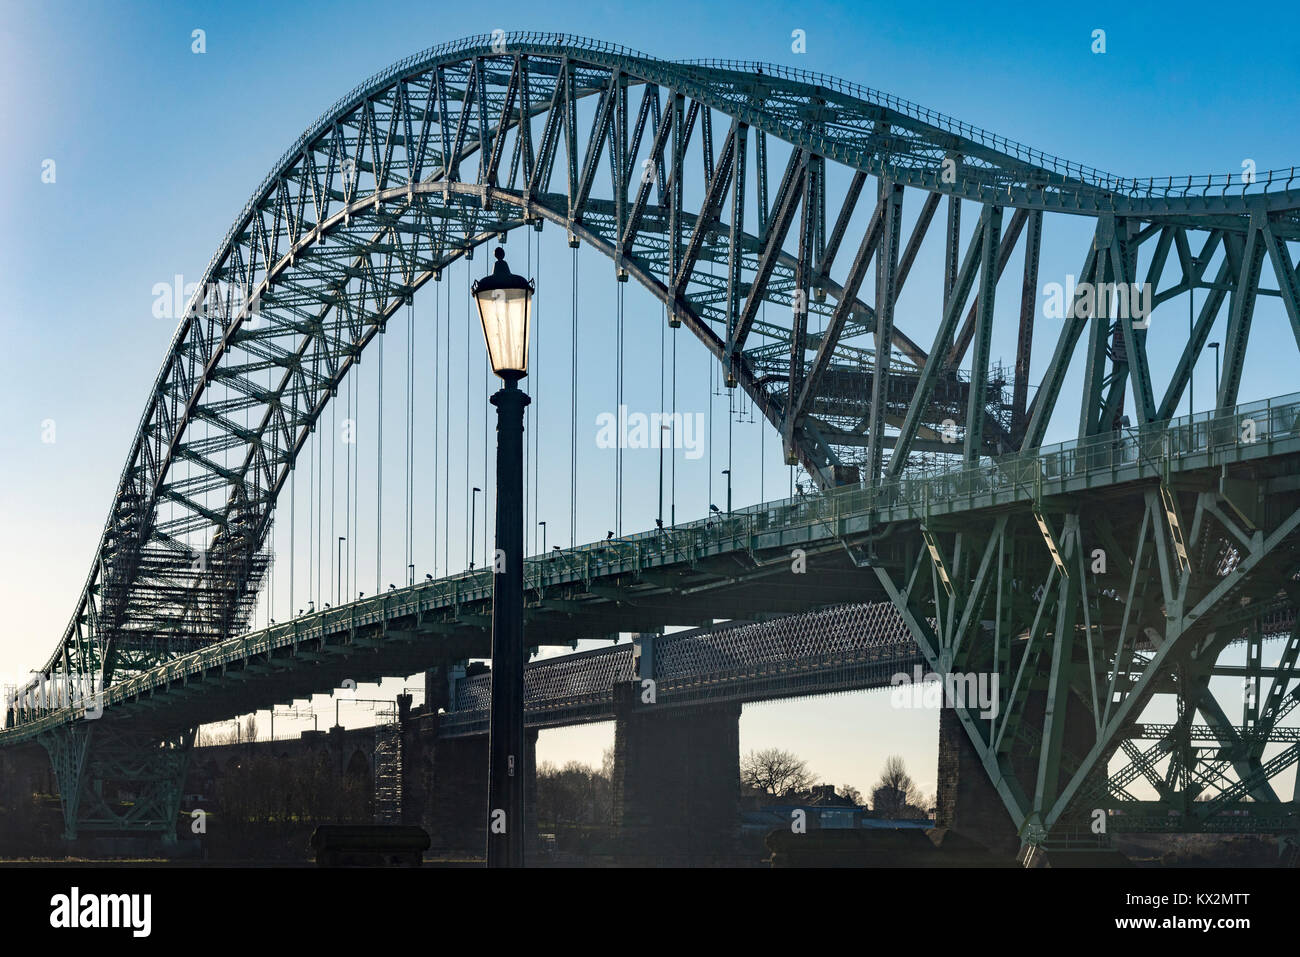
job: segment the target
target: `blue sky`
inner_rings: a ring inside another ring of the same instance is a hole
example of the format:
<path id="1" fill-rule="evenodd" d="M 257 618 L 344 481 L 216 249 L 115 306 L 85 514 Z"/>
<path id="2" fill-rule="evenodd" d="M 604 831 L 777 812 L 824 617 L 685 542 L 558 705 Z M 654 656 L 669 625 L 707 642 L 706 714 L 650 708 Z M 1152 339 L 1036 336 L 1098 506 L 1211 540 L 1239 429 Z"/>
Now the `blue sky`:
<path id="1" fill-rule="evenodd" d="M 898 95 L 1059 155 L 1125 176 L 1236 172 L 1248 158 L 1262 171 L 1300 159 L 1300 134 L 1292 121 L 1300 65 L 1290 33 L 1214 4 L 1179 4 L 1162 11 L 1129 4 L 1041 5 L 720 2 L 607 5 L 567 2 L 449 6 L 397 0 L 385 3 L 0 3 L 0 321 L 0 464 L 0 599 L 7 611 L 0 674 L 19 677 L 46 657 L 73 608 L 145 398 L 174 327 L 152 315 L 153 286 L 180 274 L 196 279 L 245 200 L 281 153 L 324 108 L 367 76 L 420 49 L 473 33 L 536 29 L 592 35 L 669 59 L 701 57 L 763 59 L 830 73 Z M 903 752 L 925 791 L 934 787 L 935 716 L 891 711 L 882 695 L 858 694 L 745 709 L 741 747 L 788 746 L 829 781 L 869 787 L 888 753 Z M 543 411 L 542 494 L 529 522 L 547 518 L 551 544 L 567 541 L 568 503 L 567 458 L 567 373 L 555 335 L 569 319 L 568 252 L 559 233 L 548 230 L 528 256 L 539 256 L 540 368 L 531 380 Z M 679 367 L 683 407 L 710 413 L 713 429 L 708 461 L 679 462 L 678 517 L 694 518 L 725 495 L 727 398 L 711 398 L 710 368 L 684 338 Z M 737 505 L 783 495 L 789 483 L 774 437 L 737 423 L 731 437 Z M 629 373 L 629 405 L 649 410 L 658 403 L 658 364 L 659 309 L 640 288 L 628 287 L 626 309 L 647 359 Z M 582 323 L 592 323 L 592 362 L 611 355 L 612 276 L 608 264 L 582 252 Z M 604 460 L 587 449 L 593 478 L 584 489 L 578 539 L 600 538 L 614 520 Z M 542 758 L 597 762 L 613 731 L 603 726 L 543 735 Z M 1087 233 L 1049 221 L 1041 282 L 1057 280 L 1080 265 Z M 1267 350 L 1249 359 L 1243 399 L 1294 391 L 1294 365 L 1270 361 Z M 631 459 L 624 529 L 647 528 L 654 515 L 651 459 Z M 384 579 L 402 577 L 401 525 L 385 530 Z M 1261 333 L 1292 349 L 1275 300 L 1261 307 Z M 402 509 L 400 455 L 385 484 L 390 519 Z M 465 316 L 464 270 L 451 276 L 454 315 Z M 482 404 L 470 429 L 473 462 L 482 457 Z M 593 372 L 582 385 L 608 404 L 609 382 Z M 455 570 L 463 563 L 463 531 L 444 544 Z M 422 537 L 416 548 L 421 572 L 433 566 L 433 542 Z M 452 526 L 463 524 L 464 495 L 453 486 Z M 459 325 L 452 351 L 479 360 Z M 418 324 L 435 308 L 428 291 L 415 305 Z M 206 31 L 206 54 L 190 52 L 194 29 Z M 1090 51 L 1095 29 L 1106 30 L 1106 53 Z M 56 182 L 41 182 L 42 163 L 55 160 Z M 794 30 L 806 33 L 806 53 L 790 49 Z M 57 442 L 40 441 L 46 420 L 55 422 Z M 1208 394 L 1213 369 L 1203 368 L 1197 386 Z"/>

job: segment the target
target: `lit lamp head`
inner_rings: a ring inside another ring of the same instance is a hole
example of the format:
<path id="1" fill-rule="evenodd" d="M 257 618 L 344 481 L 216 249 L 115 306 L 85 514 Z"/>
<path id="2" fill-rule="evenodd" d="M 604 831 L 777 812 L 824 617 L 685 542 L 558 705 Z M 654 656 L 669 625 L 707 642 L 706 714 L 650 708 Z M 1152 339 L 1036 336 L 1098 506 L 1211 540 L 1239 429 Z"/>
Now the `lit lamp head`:
<path id="1" fill-rule="evenodd" d="M 534 286 L 532 281 L 512 273 L 505 261 L 503 248 L 498 247 L 495 251 L 496 263 L 492 274 L 474 282 L 471 290 L 477 304 L 492 368 L 498 376 L 510 384 L 527 375 L 527 365 L 531 317 L 530 310 Z"/>

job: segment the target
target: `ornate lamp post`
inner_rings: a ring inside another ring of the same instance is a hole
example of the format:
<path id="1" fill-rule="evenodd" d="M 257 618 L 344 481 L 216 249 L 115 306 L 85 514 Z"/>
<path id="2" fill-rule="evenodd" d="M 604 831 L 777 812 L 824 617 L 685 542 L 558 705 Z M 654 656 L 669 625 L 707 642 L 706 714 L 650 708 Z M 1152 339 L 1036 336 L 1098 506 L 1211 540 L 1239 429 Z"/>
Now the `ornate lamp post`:
<path id="1" fill-rule="evenodd" d="M 490 399 L 498 411 L 496 547 L 501 560 L 493 559 L 492 665 L 491 678 L 487 860 L 488 867 L 523 867 L 525 782 L 523 594 L 523 483 L 522 450 L 524 410 L 531 400 L 516 384 L 527 372 L 533 282 L 510 272 L 501 248 L 495 249 L 496 265 L 491 275 L 475 282 L 471 290 L 479 311 L 491 365 L 504 384 Z"/>

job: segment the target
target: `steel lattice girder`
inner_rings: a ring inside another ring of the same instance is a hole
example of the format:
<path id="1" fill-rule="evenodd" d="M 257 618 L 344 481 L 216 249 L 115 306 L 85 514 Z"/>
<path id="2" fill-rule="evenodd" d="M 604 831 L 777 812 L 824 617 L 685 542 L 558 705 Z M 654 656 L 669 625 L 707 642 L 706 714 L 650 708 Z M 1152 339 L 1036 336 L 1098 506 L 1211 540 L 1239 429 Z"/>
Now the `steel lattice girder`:
<path id="1" fill-rule="evenodd" d="M 638 678 L 653 677 L 659 707 L 692 706 L 704 701 L 755 701 L 887 686 L 893 674 L 910 673 L 923 660 L 897 612 L 890 603 L 839 605 L 807 614 L 785 616 L 766 622 L 739 622 L 667 635 L 641 636 L 655 644 L 651 668 L 636 671 L 632 646 L 623 645 L 534 662 L 526 670 L 526 714 L 530 725 L 551 727 L 613 718 L 615 686 Z M 487 729 L 490 673 L 457 679 L 452 706 L 440 721 L 439 734 L 479 734 Z"/>
<path id="2" fill-rule="evenodd" d="M 1168 480 L 1190 487 L 1218 487 L 1233 509 L 1256 515 L 1266 490 L 1285 492 L 1300 444 L 1294 428 L 1300 399 L 1257 404 L 1192 431 L 1182 419 L 1163 432 L 1138 434 L 1118 443 L 1106 435 L 966 470 L 879 486 L 869 491 L 847 487 L 827 496 L 746 507 L 719 521 L 699 521 L 525 560 L 525 585 L 530 634 L 539 645 L 681 622 L 685 617 L 743 617 L 759 610 L 777 615 L 860 598 L 873 587 L 870 563 L 909 568 L 913 584 L 919 569 L 914 529 L 918 520 L 930 525 L 929 539 L 939 547 L 933 528 L 1009 509 L 1046 527 L 1055 522 L 1040 503 L 1114 494 Z M 481 657 L 492 592 L 492 575 L 486 570 L 413 585 L 218 643 L 114 684 L 102 694 L 101 707 L 115 712 L 168 696 L 172 706 L 209 700 L 208 711 L 193 714 L 194 721 L 213 720 L 211 700 L 232 667 L 244 671 L 223 708 L 265 705 L 266 683 L 258 683 L 263 700 L 242 701 L 250 671 L 268 675 L 280 695 L 326 690 L 364 664 L 367 674 L 409 673 L 431 665 L 441 656 Z M 0 745 L 14 742 L 80 717 L 83 700 L 66 707 L 40 707 L 24 696 L 15 726 L 0 732 Z M 1191 526 L 1187 560 L 1224 578 L 1236 571 L 1237 560 L 1225 565 L 1226 546 Z M 1290 618 L 1271 620 L 1287 597 L 1261 593 L 1249 609 L 1264 634 L 1290 627 Z M 1256 547 L 1229 518 L 1217 498 L 1205 498 L 1202 516 L 1216 517 L 1235 547 Z M 1256 421 L 1259 442 L 1218 444 L 1213 437 L 1236 434 L 1239 420 Z M 1124 568 L 1134 565 L 1103 520 L 1096 531 Z M 792 549 L 799 549 L 820 568 L 816 576 L 799 575 L 791 564 Z M 1249 475 L 1270 469 L 1279 476 L 1262 484 L 1218 474 L 1224 467 Z M 1120 595 L 1141 614 L 1150 613 L 1150 589 L 1130 595 L 1121 589 Z M 1240 609 L 1223 622 L 1228 635 L 1243 637 L 1247 628 Z M 1167 522 L 1168 500 L 1152 490 L 1149 506 Z M 948 561 L 938 557 L 957 579 L 962 565 Z M 1144 513 L 1134 528 L 1152 520 Z M 297 679 L 309 671 L 305 688 Z M 357 649 L 368 653 L 348 661 Z"/>
<path id="3" fill-rule="evenodd" d="M 1243 461 L 1253 478 L 1224 480 L 1192 449 L 1186 459 L 1147 465 L 1139 442 L 1124 450 L 1096 440 L 1030 459 L 1041 478 L 1045 461 L 1070 464 L 1063 474 L 1035 486 L 1026 500 L 1024 480 L 1013 470 L 1006 473 L 1020 505 L 1008 513 L 1005 501 L 953 509 L 951 492 L 933 507 L 926 493 L 886 522 L 904 548 L 890 550 L 877 539 L 874 572 L 889 593 L 931 668 L 944 673 L 991 667 L 1003 677 L 1002 719 L 983 737 L 986 759 L 1029 838 L 1044 839 L 1068 807 L 1063 780 L 1094 808 L 1112 806 L 1091 783 L 1109 752 L 1128 739 L 1130 716 L 1173 681 L 1187 719 L 1198 708 L 1243 784 L 1225 779 L 1214 800 L 1180 818 L 1182 827 L 1243 829 L 1236 801 L 1242 787 L 1269 803 L 1268 781 L 1296 759 L 1296 746 L 1265 762 L 1243 750 L 1240 737 L 1195 683 L 1195 673 L 1210 673 L 1228 642 L 1295 628 L 1287 594 L 1300 567 L 1295 471 L 1294 403 L 1255 413 L 1274 452 Z M 826 514 L 805 503 L 779 503 L 735 516 L 735 529 L 700 527 L 683 553 L 685 527 L 530 562 L 528 582 L 540 611 L 553 605 L 566 618 L 584 609 L 583 595 L 612 600 L 643 620 L 655 610 L 654 593 L 667 588 L 680 615 L 682 591 L 697 591 L 712 553 L 726 570 L 699 613 L 730 596 L 751 604 L 759 593 L 774 598 L 770 566 L 751 570 L 762 591 L 743 595 L 728 547 L 758 559 L 766 550 L 786 570 L 790 542 L 823 543 L 833 558 L 879 525 L 871 516 L 891 514 L 867 502 L 855 518 L 851 494 L 839 494 Z M 275 694 L 287 694 L 285 679 L 300 659 L 319 677 L 329 628 L 363 651 L 399 648 L 416 637 L 413 628 L 436 627 L 438 607 L 466 621 L 466 608 L 490 598 L 490 574 L 419 585 L 216 646 L 207 665 L 193 655 L 150 672 L 162 683 L 134 688 L 145 676 L 115 685 L 107 695 L 115 713 L 144 696 L 179 715 L 172 698 L 206 670 L 223 679 L 242 653 L 245 668 L 273 673 Z M 835 645 L 838 626 L 807 615 L 755 628 L 757 644 L 727 641 L 744 629 L 727 629 L 719 636 L 671 636 L 657 659 L 657 674 L 689 698 L 693 684 L 732 685 L 721 692 L 761 697 L 824 691 L 844 669 L 846 646 Z M 1058 685 L 1048 701 L 1081 701 L 1100 730 L 1093 739 L 1063 741 L 1068 717 L 1039 726 L 1028 692 L 1056 672 Z M 808 683 L 756 691 L 768 631 L 781 647 L 776 670 L 827 654 L 834 660 Z M 1300 698 L 1285 694 L 1300 643 L 1294 630 L 1272 678 L 1280 678 L 1247 741 L 1253 749 Z M 1185 569 L 1173 560 L 1171 511 L 1183 511 L 1194 495 Z M 1193 800 L 1210 774 L 1197 772 L 1192 790 L 1188 775 L 1169 776 L 1162 790 L 1171 805 Z M 1081 539 L 1105 543 L 1111 569 L 1086 568 Z M 1028 792 L 1009 756 L 1037 756 L 1038 782 Z M 1148 780 L 1157 781 L 1155 762 L 1175 747 L 1163 743 L 1134 763 Z M 924 552 L 905 534 L 919 513 L 936 552 Z M 934 617 L 916 618 L 929 604 L 920 571 L 931 561 Z M 664 575 L 685 554 L 696 584 Z M 1127 809 L 1122 827 L 1152 827 L 1152 818 Z M 1250 514 L 1260 533 L 1247 536 L 1229 510 Z M 1109 791 L 1123 801 L 1132 773 L 1120 772 Z M 1280 812 L 1265 806 L 1252 826 L 1269 827 Z M 898 633 L 874 627 L 868 640 L 896 641 Z M 1115 472 L 1115 462 L 1134 460 L 1137 473 Z M 951 586 L 941 592 L 936 577 L 951 568 Z M 1147 446 L 1168 452 L 1170 432 Z M 814 645 L 800 652 L 797 635 L 814 636 Z M 1232 464 L 1231 446 L 1219 448 L 1219 461 Z M 1171 478 L 1188 491 L 1172 492 L 1160 483 Z M 690 651 L 674 668 L 674 649 Z M 775 538 L 755 534 L 755 519 Z M 476 731 L 471 716 L 457 734 Z M 395 671 L 412 671 L 410 661 L 392 665 Z M 276 647 L 291 653 L 273 664 Z M 1072 513 L 1081 495 L 1088 508 Z M 855 672 L 851 687 L 869 679 Z M 861 578 L 844 586 L 861 591 Z M 564 598 L 564 581 L 577 589 Z M 933 480 L 951 486 L 951 474 Z"/>
<path id="4" fill-rule="evenodd" d="M 1300 696 L 1291 690 L 1300 640 L 1293 624 L 1278 666 L 1263 670 L 1257 653 L 1246 669 L 1216 666 L 1228 643 L 1243 640 L 1243 626 L 1259 639 L 1266 631 L 1279 638 L 1277 623 L 1267 621 L 1261 601 L 1295 602 L 1300 562 L 1300 502 L 1294 491 L 1293 464 L 1278 463 L 1271 476 L 1257 475 L 1254 496 L 1267 507 L 1254 515 L 1256 534 L 1247 534 L 1214 484 L 1187 482 L 1164 503 L 1158 486 L 1072 500 L 1044 498 L 1038 516 L 1046 531 L 1022 514 L 987 518 L 948 516 L 929 527 L 938 558 L 919 548 L 912 566 L 877 567 L 877 574 L 900 609 L 930 666 L 944 673 L 990 673 L 999 676 L 1000 708 L 991 718 L 959 703 L 958 714 L 1021 834 L 1031 844 L 1087 834 L 1093 808 L 1107 812 L 1114 830 L 1291 830 L 1297 826 L 1290 799 L 1279 799 L 1270 783 L 1300 759 L 1294 728 L 1277 728 Z M 1233 726 L 1208 688 L 1209 676 L 1243 672 L 1273 679 L 1263 710 L 1248 706 L 1245 727 Z M 1180 721 L 1166 727 L 1135 724 L 1155 694 L 1176 694 Z M 1186 565 L 1175 560 L 1178 520 L 1170 508 L 1190 517 Z M 1137 801 L 1127 788 L 1141 775 L 1159 792 L 1158 801 Z M 1107 764 L 1119 748 L 1130 761 L 1110 776 Z M 1137 736 L 1158 739 L 1143 751 L 1130 742 Z M 940 589 L 937 577 L 950 571 L 954 589 Z M 1283 748 L 1265 759 L 1264 748 L 1271 740 Z"/>
<path id="5" fill-rule="evenodd" d="M 1129 180 L 1059 160 L 906 102 L 829 77 L 749 63 L 673 63 L 578 38 L 548 33 L 462 40 L 405 60 L 363 84 L 328 110 L 283 156 L 238 217 L 203 276 L 152 391 L 77 609 L 41 676 L 102 674 L 106 684 L 244 628 L 266 567 L 265 542 L 274 503 L 315 421 L 363 350 L 421 285 L 485 241 L 546 218 L 612 257 L 618 270 L 640 281 L 722 361 L 819 485 L 832 485 L 843 453 L 865 446 L 870 481 L 884 465 L 897 478 L 913 449 L 945 452 L 933 431 L 942 414 L 958 408 L 969 429 L 961 450 L 970 462 L 993 450 L 1041 445 L 1079 336 L 1091 328 L 1092 359 L 1080 435 L 1092 434 L 1119 420 L 1130 383 L 1141 426 L 1172 414 L 1224 298 L 1231 299 L 1221 412 L 1236 402 L 1255 300 L 1260 293 L 1280 296 L 1300 344 L 1300 285 L 1287 243 L 1300 237 L 1294 175 L 1267 173 L 1229 193 L 1230 179 Z M 1043 211 L 1093 217 L 1098 226 L 1082 276 L 1122 281 L 1135 278 L 1139 249 L 1155 241 L 1149 276 L 1158 302 L 1205 285 L 1211 290 L 1176 375 L 1156 405 L 1145 361 L 1145 335 L 1095 305 L 1070 311 L 1034 402 L 1024 409 L 1032 288 L 1027 260 L 1015 399 L 991 401 L 985 355 L 996 280 L 1022 230 L 1036 261 Z M 892 325 L 893 305 L 942 195 L 950 197 L 942 333 L 930 356 Z M 878 242 L 865 242 L 843 282 L 831 277 L 837 250 L 866 174 L 891 192 Z M 896 204 L 908 188 L 925 192 L 921 216 L 901 255 Z M 826 224 L 828 163 L 854 171 L 834 226 Z M 958 270 L 960 199 L 980 203 L 982 224 Z M 757 184 L 757 231 L 742 228 L 747 163 Z M 683 208 L 696 149 L 703 156 L 700 210 Z M 875 303 L 859 301 L 854 290 L 874 255 L 878 270 Z M 790 324 L 761 322 L 758 305 L 766 301 L 792 306 Z M 769 179 L 769 139 L 789 145 L 784 175 Z M 1176 251 L 1182 278 L 1159 290 L 1170 251 Z M 955 367 L 972 343 L 974 374 L 964 387 Z M 961 332 L 953 328 L 978 272 L 980 284 Z M 1210 255 L 1221 244 L 1225 257 L 1213 283 L 1204 282 Z M 1002 242 L 994 233 L 1003 206 L 1017 210 Z M 808 335 L 808 313 L 821 313 L 832 333 Z M 609 198 L 593 196 L 601 164 L 610 172 Z M 714 115 L 728 128 L 721 156 L 714 150 Z M 766 371 L 782 349 L 789 354 L 788 375 Z M 1266 257 L 1280 288 L 1259 288 Z M 579 123 L 578 102 L 595 102 L 591 124 Z M 876 335 L 874 353 L 851 343 L 862 334 Z M 1199 258 L 1190 256 L 1193 233 L 1206 234 Z M 951 386 L 946 406 L 933 399 L 945 381 Z M 629 98 L 635 85 L 643 93 L 634 118 Z M 856 411 L 844 396 L 873 396 Z M 702 263 L 722 264 L 721 276 L 705 275 Z"/>
<path id="6" fill-rule="evenodd" d="M 143 728 L 125 729 L 110 721 L 66 725 L 41 734 L 37 740 L 46 748 L 55 770 L 65 824 L 63 837 L 70 841 L 85 832 L 136 832 L 160 834 L 165 843 L 174 843 L 185 775 L 196 729 L 191 728 L 175 733 Z"/>
<path id="7" fill-rule="evenodd" d="M 897 268 L 897 215 L 885 216 L 884 244 L 871 243 L 848 279 L 852 291 L 876 246 L 885 252 L 875 308 L 849 295 L 832 307 L 805 296 L 809 285 L 839 297 L 830 269 L 862 181 L 858 174 L 826 243 L 824 166 L 828 160 L 889 181 L 896 201 L 907 186 L 984 202 L 986 218 L 1001 205 L 1096 215 L 1128 238 L 1141 223 L 1162 223 L 1161 238 L 1203 227 L 1246 237 L 1228 356 L 1235 362 L 1247 334 L 1255 280 L 1264 252 L 1283 264 L 1300 190 L 1268 191 L 1235 197 L 1193 198 L 1170 184 L 1136 184 L 1068 164 L 842 81 L 737 65 L 674 64 L 566 36 L 508 35 L 503 45 L 475 38 L 402 62 L 335 105 L 289 150 L 249 203 L 208 267 L 154 390 L 78 609 L 46 671 L 129 671 L 242 627 L 265 566 L 260 554 L 274 501 L 311 427 L 360 353 L 413 291 L 476 245 L 530 221 L 548 217 L 608 254 L 665 301 L 720 358 L 818 481 L 829 484 L 839 439 L 853 449 L 862 430 L 873 470 L 885 445 L 915 443 L 926 403 L 911 402 L 900 439 L 884 436 L 884 380 L 894 348 L 920 366 L 927 358 L 888 318 L 934 208 L 932 198 Z M 794 345 L 788 383 L 817 382 L 839 340 L 874 328 L 880 336 L 864 428 L 841 428 L 813 416 L 812 395 L 781 395 L 760 380 L 743 350 L 752 331 Z M 756 138 L 761 222 L 757 236 L 723 220 L 729 183 L 738 212 L 750 130 Z M 705 202 L 697 215 L 681 206 L 693 140 L 703 155 Z M 789 302 L 796 291 L 793 329 L 754 323 L 757 302 Z M 768 136 L 790 144 L 790 163 L 773 193 L 767 180 Z M 1036 445 L 1057 390 L 1037 395 L 1026 441 Z M 823 311 L 835 331 L 817 342 L 803 334 L 808 311 Z M 982 373 L 971 384 L 967 424 L 984 420 Z M 984 262 L 981 285 L 984 343 L 992 296 L 993 264 Z M 713 152 L 712 112 L 731 118 L 720 157 Z M 591 195 L 606 147 L 612 199 Z M 559 149 L 566 153 L 565 193 L 550 192 Z M 598 98 L 591 129 L 578 125 L 578 100 Z M 782 242 L 797 210 L 801 218 L 796 253 Z M 699 264 L 722 262 L 722 281 L 706 281 Z M 643 86 L 640 110 L 632 121 L 628 87 Z M 644 144 L 655 175 L 635 178 Z M 196 571 L 183 559 L 197 554 L 221 559 Z M 1281 290 L 1299 328 L 1291 276 Z M 466 158 L 479 156 L 475 180 L 463 178 Z M 952 156 L 960 156 L 959 177 L 942 175 Z M 805 374 L 806 348 L 817 348 L 812 377 Z M 932 362 L 920 391 L 930 390 L 939 371 Z M 979 436 L 966 442 L 967 457 L 982 450 Z M 242 464 L 231 470 L 218 464 L 228 452 Z M 890 471 L 897 475 L 907 455 L 894 455 Z M 1231 375 L 1221 400 L 1236 396 Z M 162 501 L 177 511 L 163 520 Z"/>

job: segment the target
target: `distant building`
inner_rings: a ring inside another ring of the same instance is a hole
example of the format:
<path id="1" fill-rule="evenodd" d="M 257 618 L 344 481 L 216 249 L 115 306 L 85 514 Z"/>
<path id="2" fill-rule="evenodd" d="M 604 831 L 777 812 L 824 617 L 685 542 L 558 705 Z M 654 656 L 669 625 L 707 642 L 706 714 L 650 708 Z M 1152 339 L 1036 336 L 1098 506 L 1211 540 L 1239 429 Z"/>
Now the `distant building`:
<path id="1" fill-rule="evenodd" d="M 804 792 L 791 792 L 777 797 L 751 788 L 742 797 L 742 827 L 748 830 L 768 830 L 790 826 L 794 810 L 804 811 L 806 826 L 810 829 L 839 829 L 863 827 L 870 813 L 868 809 L 837 793 L 833 785 L 824 784 L 815 786 Z"/>

